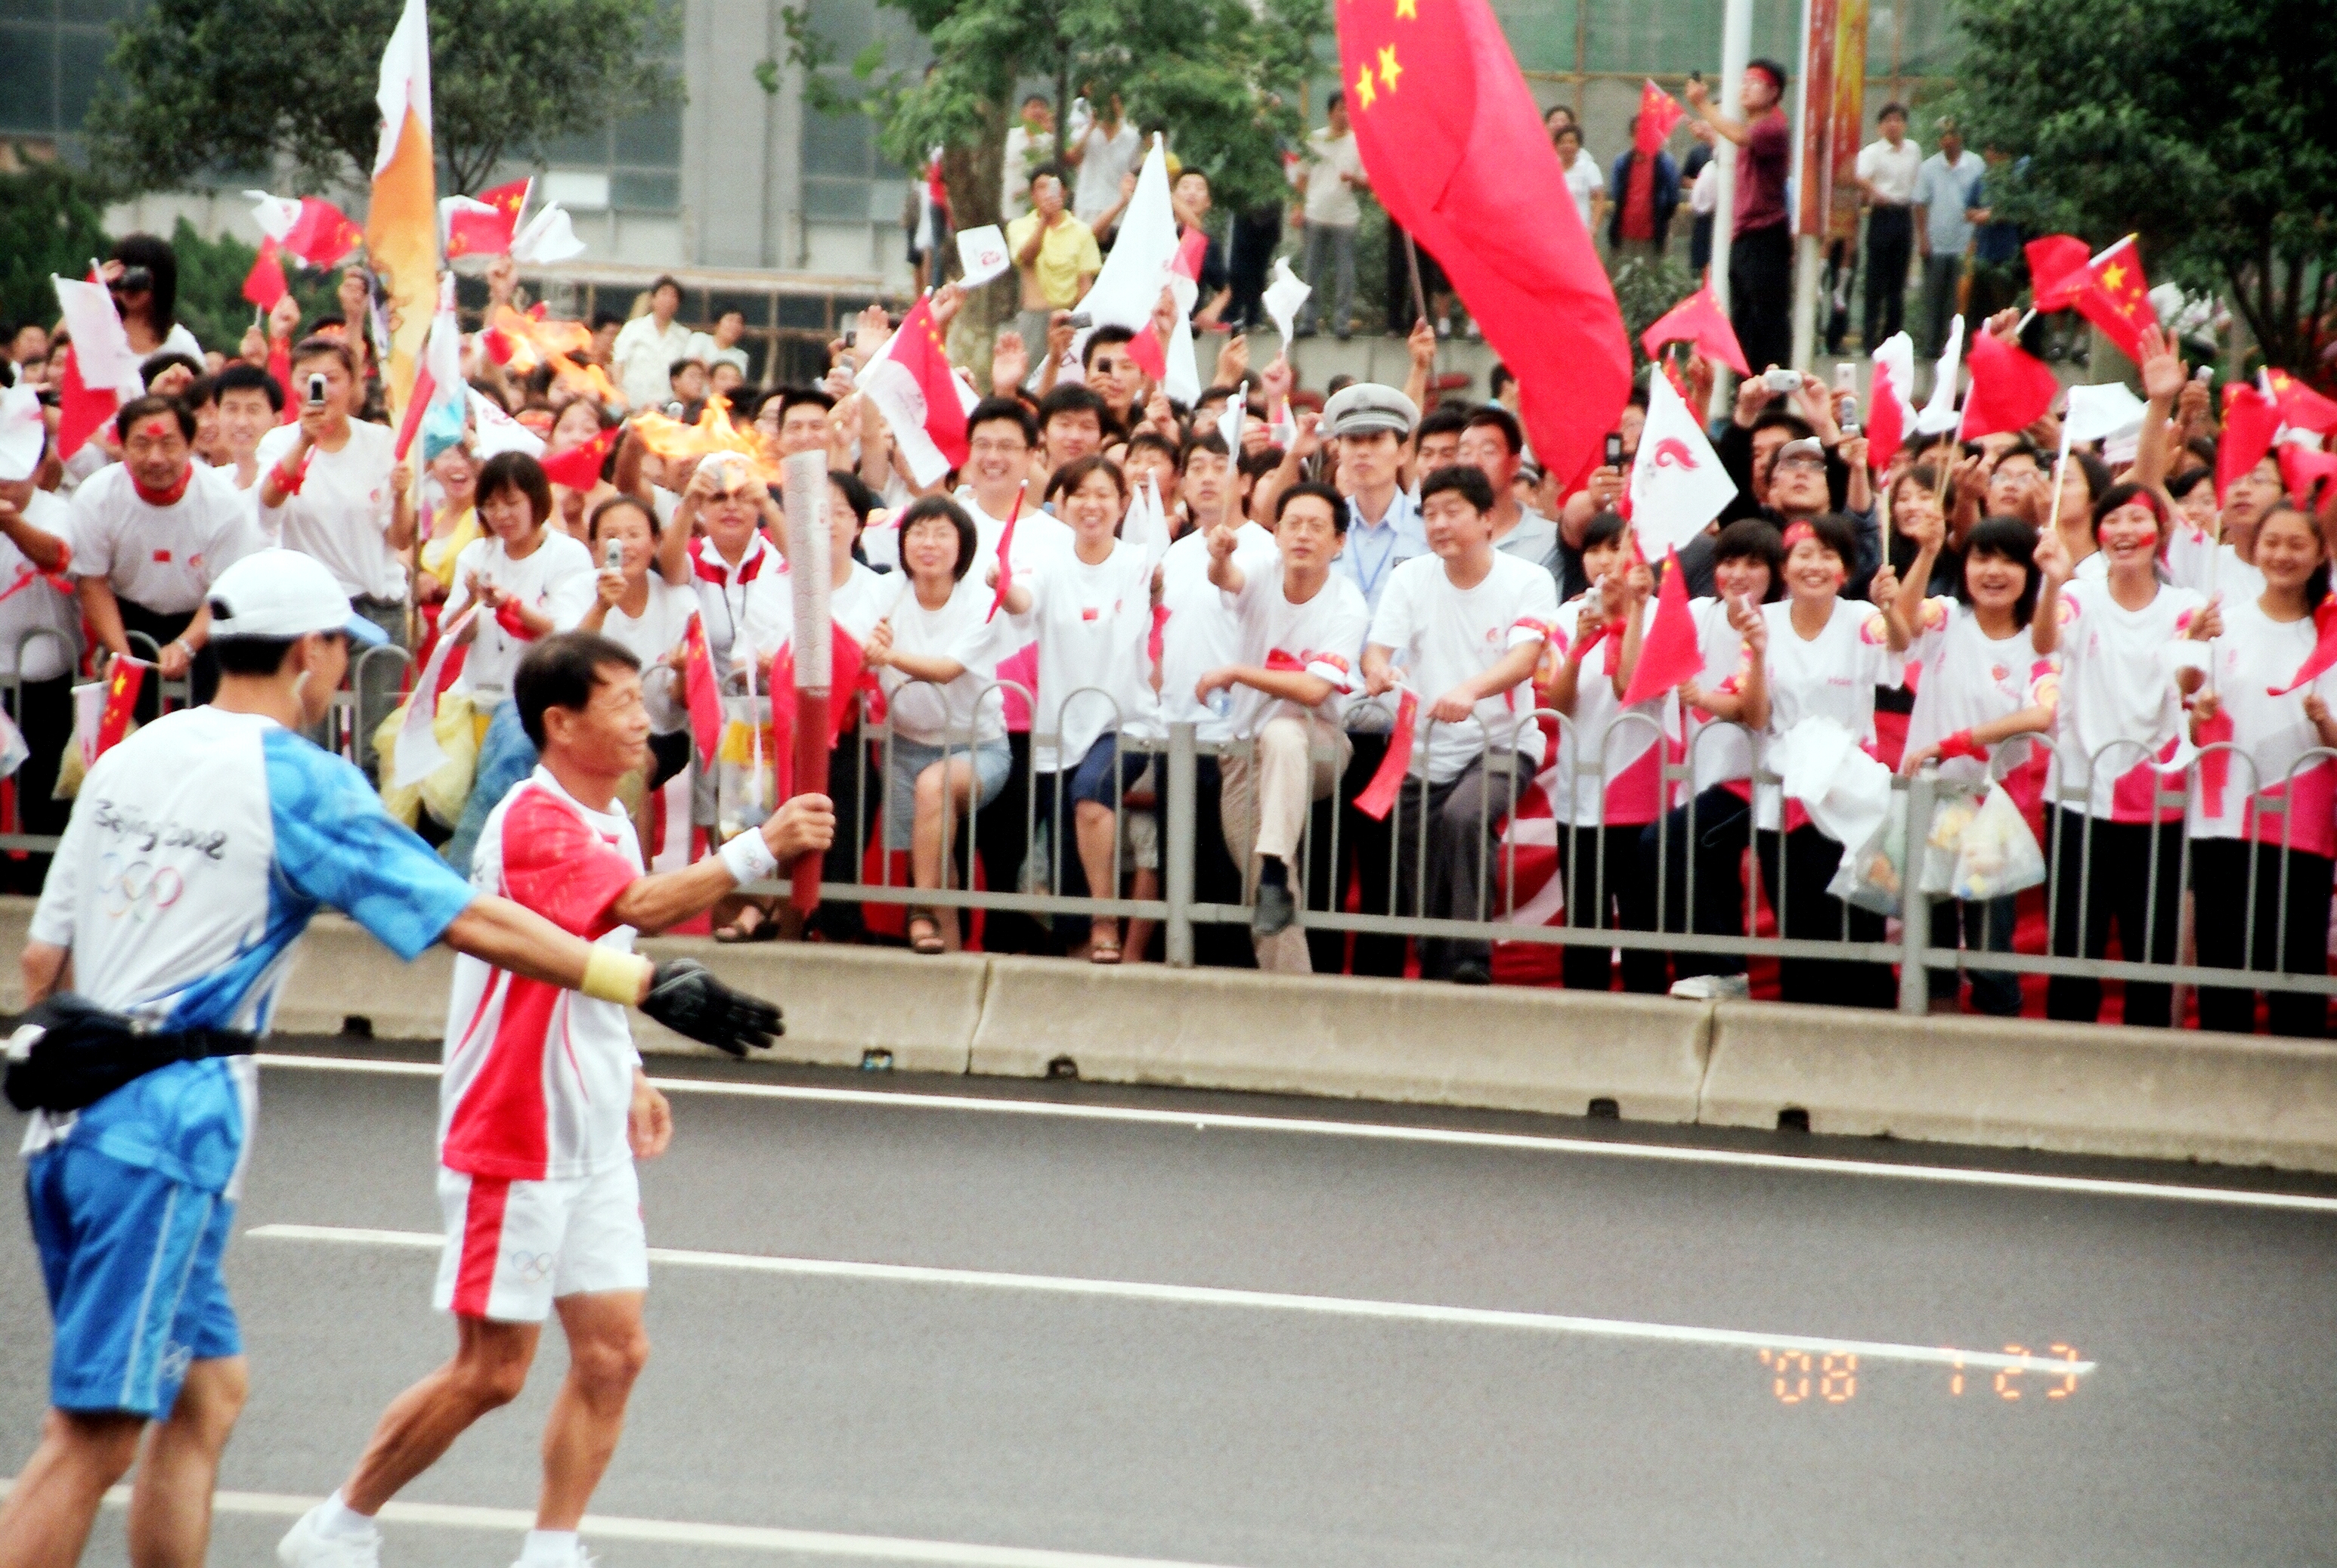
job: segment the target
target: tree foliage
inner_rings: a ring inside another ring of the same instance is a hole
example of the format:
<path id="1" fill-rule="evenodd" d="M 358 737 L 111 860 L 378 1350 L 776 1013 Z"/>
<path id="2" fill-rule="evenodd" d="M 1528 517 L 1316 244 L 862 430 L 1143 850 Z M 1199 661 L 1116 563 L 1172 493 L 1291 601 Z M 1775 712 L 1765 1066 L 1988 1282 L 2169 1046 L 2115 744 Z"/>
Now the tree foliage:
<path id="1" fill-rule="evenodd" d="M 1995 145 L 2028 160 L 2011 179 L 1991 179 L 1991 200 L 2030 229 L 2074 231 L 2097 247 L 2137 231 L 2152 278 L 2225 289 L 2273 362 L 2303 368 L 2331 337 L 2328 317 L 2337 300 L 2337 141 L 2328 131 L 2337 112 L 2337 32 L 2326 0 L 1961 0 L 1961 22 L 1969 39 L 1955 99 L 1973 146 Z"/>
<path id="2" fill-rule="evenodd" d="M 173 188 L 207 170 L 264 169 L 288 157 L 313 186 L 364 180 L 371 170 L 380 124 L 373 93 L 382 52 L 401 10 L 401 0 L 154 0 L 116 28 L 112 75 L 92 108 L 93 161 L 131 191 Z M 431 0 L 434 140 L 450 190 L 474 191 L 504 159 L 537 157 L 553 138 L 598 131 L 615 117 L 672 104 L 680 88 L 662 62 L 677 13 L 655 0 Z"/>
<path id="3" fill-rule="evenodd" d="M 51 276 L 86 277 L 92 259 L 103 256 L 110 242 L 103 230 L 101 207 L 84 180 L 62 165 L 36 165 L 16 173 L 0 175 L 0 320 L 54 322 L 58 308 Z"/>

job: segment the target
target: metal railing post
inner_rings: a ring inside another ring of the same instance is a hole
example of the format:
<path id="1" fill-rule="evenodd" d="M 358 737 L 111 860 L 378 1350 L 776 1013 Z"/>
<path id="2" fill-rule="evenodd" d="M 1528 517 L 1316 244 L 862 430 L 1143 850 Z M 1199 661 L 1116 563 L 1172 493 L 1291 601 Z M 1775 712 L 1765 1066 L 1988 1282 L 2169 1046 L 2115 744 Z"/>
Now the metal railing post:
<path id="1" fill-rule="evenodd" d="M 1921 1016 L 1929 1009 L 1928 977 L 1922 953 L 1930 946 L 1931 901 L 1921 883 L 1936 784 L 1935 773 L 1927 765 L 1909 779 L 1904 857 L 1901 867 L 1902 933 L 1898 1006 L 1901 1014 Z"/>
<path id="2" fill-rule="evenodd" d="M 1191 968 L 1194 962 L 1193 906 L 1196 862 L 1197 764 L 1198 727 L 1191 720 L 1169 724 L 1167 775 L 1167 819 L 1164 849 L 1167 914 L 1164 928 L 1165 958 L 1170 968 Z"/>

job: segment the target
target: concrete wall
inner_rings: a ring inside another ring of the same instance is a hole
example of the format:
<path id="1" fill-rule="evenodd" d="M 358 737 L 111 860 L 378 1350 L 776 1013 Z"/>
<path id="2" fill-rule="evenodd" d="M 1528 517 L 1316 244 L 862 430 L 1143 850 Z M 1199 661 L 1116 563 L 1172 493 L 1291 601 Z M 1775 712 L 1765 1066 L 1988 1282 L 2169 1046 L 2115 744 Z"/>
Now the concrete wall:
<path id="1" fill-rule="evenodd" d="M 1784 1112 L 1802 1113 L 1813 1132 L 2337 1171 L 2337 1047 L 2238 1036 L 1876 1013 L 1755 1003 L 1708 1004 L 1612 995 L 1133 966 L 1112 969 L 1049 959 L 971 955 L 924 959 L 896 950 L 774 944 L 726 949 L 701 940 L 660 940 L 644 951 L 699 957 L 729 982 L 783 1002 L 789 1025 L 774 1057 L 791 1062 L 1033 1077 L 1071 1070 L 1083 1079 L 1580 1115 L 1605 1100 L 1629 1120 L 1774 1128 Z M 345 920 L 315 921 L 278 1011 L 280 1030 L 335 1034 L 352 1019 L 376 1037 L 434 1039 L 442 1036 L 450 959 L 439 949 L 407 967 Z M 0 945 L 21 950 L 31 901 L 0 899 Z M 705 1051 L 642 1020 L 635 1031 L 644 1051 Z M 0 973 L 0 1010 L 22 1008 L 21 981 L 13 964 Z"/>

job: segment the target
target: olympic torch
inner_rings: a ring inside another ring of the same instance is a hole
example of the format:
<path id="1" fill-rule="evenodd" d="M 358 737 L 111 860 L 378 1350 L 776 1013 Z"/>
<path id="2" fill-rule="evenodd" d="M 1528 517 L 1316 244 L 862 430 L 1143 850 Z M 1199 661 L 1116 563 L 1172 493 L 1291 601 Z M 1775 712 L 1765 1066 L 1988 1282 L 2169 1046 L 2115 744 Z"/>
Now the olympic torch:
<path id="1" fill-rule="evenodd" d="M 830 601 L 830 536 L 826 515 L 828 483 L 827 458 L 825 449 L 791 455 L 785 461 L 783 494 L 792 601 L 795 706 L 793 755 L 795 785 L 797 793 L 826 794 L 828 780 L 832 666 Z M 822 857 L 806 854 L 797 858 L 792 872 L 794 907 L 807 914 L 818 905 Z"/>

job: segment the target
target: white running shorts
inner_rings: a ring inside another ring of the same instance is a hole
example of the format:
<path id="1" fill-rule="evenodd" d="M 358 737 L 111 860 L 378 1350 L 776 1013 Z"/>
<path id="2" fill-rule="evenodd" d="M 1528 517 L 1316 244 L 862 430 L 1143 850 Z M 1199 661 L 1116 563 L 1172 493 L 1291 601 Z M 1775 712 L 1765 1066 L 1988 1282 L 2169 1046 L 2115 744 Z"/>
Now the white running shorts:
<path id="1" fill-rule="evenodd" d="M 440 1168 L 437 1183 L 446 1234 L 433 1300 L 437 1310 L 506 1322 L 542 1322 L 556 1300 L 581 1293 L 647 1290 L 646 1242 L 635 1164 L 629 1158 L 592 1176 L 568 1180 L 519 1181 L 472 1175 Z"/>

